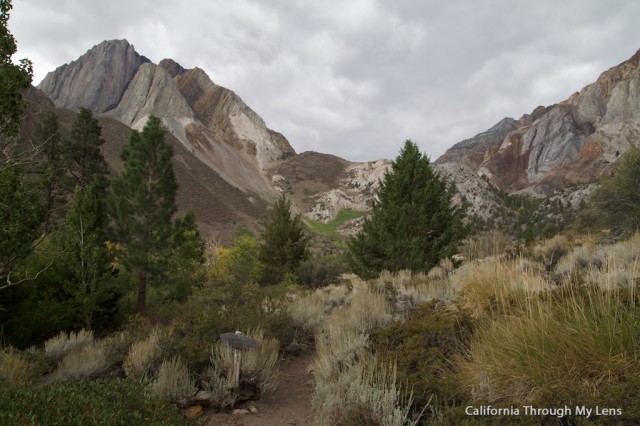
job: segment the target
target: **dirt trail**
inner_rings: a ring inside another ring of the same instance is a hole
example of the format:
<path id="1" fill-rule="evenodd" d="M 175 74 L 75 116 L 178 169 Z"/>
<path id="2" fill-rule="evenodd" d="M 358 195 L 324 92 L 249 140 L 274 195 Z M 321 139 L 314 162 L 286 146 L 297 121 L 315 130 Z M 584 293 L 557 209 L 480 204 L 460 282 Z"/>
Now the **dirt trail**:
<path id="1" fill-rule="evenodd" d="M 251 406 L 257 408 L 257 414 L 234 415 L 227 413 L 219 413 L 211 415 L 206 425 L 211 426 L 223 425 L 246 426 L 311 426 L 314 422 L 311 400 L 313 390 L 312 377 L 308 370 L 314 358 L 313 353 L 297 357 L 290 357 L 281 361 L 280 370 L 280 380 L 278 388 L 275 393 L 266 396 L 258 401 L 251 401 L 239 404 L 234 407 L 247 409 Z"/>

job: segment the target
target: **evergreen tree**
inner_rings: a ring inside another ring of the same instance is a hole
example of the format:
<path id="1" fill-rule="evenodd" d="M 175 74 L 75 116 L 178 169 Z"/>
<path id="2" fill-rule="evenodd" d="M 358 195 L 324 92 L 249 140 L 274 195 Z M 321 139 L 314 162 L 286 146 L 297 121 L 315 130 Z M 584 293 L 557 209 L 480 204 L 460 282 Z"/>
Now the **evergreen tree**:
<path id="1" fill-rule="evenodd" d="M 101 178 L 97 175 L 87 188 L 78 188 L 67 213 L 62 227 L 55 236 L 54 241 L 58 249 L 62 253 L 60 261 L 56 268 L 57 272 L 62 279 L 66 294 L 70 297 L 73 307 L 85 328 L 92 329 L 94 315 L 105 301 L 113 299 L 115 294 L 113 278 L 114 272 L 112 265 L 113 261 L 105 245 L 107 238 L 106 232 L 107 218 L 104 189 Z"/>
<path id="2" fill-rule="evenodd" d="M 167 282 L 171 285 L 166 294 L 168 299 L 184 302 L 189 295 L 194 285 L 200 284 L 205 280 L 206 272 L 203 266 L 205 261 L 205 244 L 198 231 L 196 217 L 192 210 L 188 209 L 183 218 L 176 219 L 174 229 L 168 245 L 170 251 L 166 254 L 169 264 L 169 276 Z"/>
<path id="3" fill-rule="evenodd" d="M 14 281 L 17 264 L 31 252 L 34 242 L 41 233 L 41 226 L 45 218 L 44 203 L 35 195 L 40 189 L 38 183 L 31 181 L 25 177 L 23 162 L 16 156 L 12 146 L 19 129 L 25 104 L 22 94 L 31 84 L 32 76 L 32 66 L 29 60 L 23 58 L 18 65 L 13 63 L 12 58 L 17 49 L 16 42 L 7 27 L 10 12 L 12 5 L 10 0 L 0 0 L 0 243 L 0 289 L 11 286 L 20 280 Z"/>
<path id="4" fill-rule="evenodd" d="M 50 231 L 53 224 L 62 218 L 63 214 L 60 209 L 64 203 L 65 198 L 73 194 L 67 174 L 68 164 L 66 157 L 64 142 L 61 136 L 59 123 L 57 115 L 53 112 L 47 112 L 36 128 L 36 144 L 43 153 L 42 167 L 45 190 L 45 200 L 47 212 L 47 223 L 45 226 L 46 231 Z"/>
<path id="5" fill-rule="evenodd" d="M 639 189 L 640 177 L 640 148 L 630 148 L 622 157 L 614 175 L 608 178 L 602 178 L 600 187 L 594 192 L 590 203 L 592 211 L 591 225 L 602 228 L 608 228 L 613 239 L 631 235 L 640 229 L 640 193 Z M 581 216 L 583 221 L 587 215 L 584 211 Z"/>
<path id="6" fill-rule="evenodd" d="M 290 211 L 291 203 L 283 194 L 275 204 L 270 219 L 266 222 L 264 231 L 262 235 L 263 243 L 260 250 L 260 262 L 264 265 L 263 284 L 269 285 L 281 282 L 286 273 L 294 273 L 301 261 L 308 257 L 307 239 L 304 234 L 304 226 L 299 215 L 292 216 Z"/>
<path id="7" fill-rule="evenodd" d="M 457 244 L 466 232 L 463 225 L 464 207 L 452 205 L 452 198 L 456 191 L 453 185 L 449 186 L 431 167 L 427 156 L 420 153 L 416 144 L 407 139 L 398 157 L 392 162 L 390 171 L 386 173 L 374 199 L 370 217 L 364 222 L 362 231 L 349 242 L 349 255 L 350 265 L 355 273 L 364 278 L 373 278 L 385 269 L 394 272 L 404 269 L 415 271 L 427 271 L 434 266 L 443 258 L 455 254 Z"/>
<path id="8" fill-rule="evenodd" d="M 110 208 L 116 239 L 121 245 L 121 262 L 137 277 L 138 285 L 137 309 L 139 313 L 146 314 L 147 287 L 150 281 L 158 278 L 165 273 L 167 268 L 166 249 L 170 241 L 173 230 L 172 218 L 177 209 L 175 200 L 178 185 L 173 170 L 171 160 L 173 153 L 172 147 L 165 142 L 165 135 L 159 117 L 150 117 L 142 132 L 133 131 L 128 142 L 121 151 L 121 158 L 124 163 L 124 170 L 112 179 L 112 196 L 110 200 Z"/>
<path id="9" fill-rule="evenodd" d="M 66 149 L 66 153 L 69 163 L 69 171 L 76 185 L 82 188 L 86 188 L 93 180 L 94 176 L 107 176 L 107 166 L 104 158 L 100 150 L 105 141 L 101 137 L 101 127 L 98 122 L 93 116 L 90 110 L 81 107 L 73 124 L 71 132 L 71 139 Z M 106 180 L 102 180 L 98 184 L 106 185 Z"/>
<path id="10" fill-rule="evenodd" d="M 17 64 L 13 64 L 12 57 L 17 51 L 16 41 L 8 29 L 9 12 L 12 8 L 11 0 L 0 0 L 0 147 L 4 148 L 7 141 L 6 136 L 15 136 L 18 131 L 24 107 L 24 101 L 22 95 L 22 91 L 30 87 L 33 72 L 31 62 L 27 59 L 23 59 Z"/>

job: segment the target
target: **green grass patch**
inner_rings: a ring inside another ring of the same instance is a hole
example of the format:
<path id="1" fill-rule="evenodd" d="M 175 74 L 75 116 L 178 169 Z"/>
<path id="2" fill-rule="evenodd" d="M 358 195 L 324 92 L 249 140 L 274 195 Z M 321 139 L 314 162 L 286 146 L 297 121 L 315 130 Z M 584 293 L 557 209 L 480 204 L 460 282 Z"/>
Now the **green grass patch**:
<path id="1" fill-rule="evenodd" d="M 45 386 L 39 389 L 24 387 L 14 387 L 0 381 L 0 424 L 7 425 L 164 425 L 188 425 L 177 408 L 169 402 L 154 395 L 143 385 L 137 381 L 116 379 L 116 380 L 70 382 Z"/>
<path id="2" fill-rule="evenodd" d="M 315 233 L 328 237 L 333 237 L 338 235 L 336 229 L 347 221 L 361 217 L 367 214 L 367 212 L 348 209 L 341 209 L 334 219 L 327 223 L 306 219 L 305 221 L 309 229 Z"/>

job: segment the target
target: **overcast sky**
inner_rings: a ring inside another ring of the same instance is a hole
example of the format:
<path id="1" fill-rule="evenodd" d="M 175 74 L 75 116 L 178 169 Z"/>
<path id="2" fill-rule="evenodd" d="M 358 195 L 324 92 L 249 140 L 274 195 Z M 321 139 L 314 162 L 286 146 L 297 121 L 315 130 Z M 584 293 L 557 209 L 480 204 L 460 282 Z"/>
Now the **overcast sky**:
<path id="1" fill-rule="evenodd" d="M 148 0 L 14 0 L 9 26 L 18 43 L 17 58 L 28 57 L 34 62 L 36 84 L 58 66 L 75 59 L 103 40 L 125 38 L 142 54 L 156 63 L 168 56 L 187 68 L 202 67 L 215 83 L 233 90 L 275 130 L 283 133 L 298 152 L 309 150 L 330 153 L 355 161 L 395 157 L 405 139 L 412 139 L 434 160 L 455 143 L 486 130 L 505 116 L 517 118 L 537 107 L 559 102 L 595 79 L 603 71 L 631 57 L 640 47 L 640 1 L 631 0 L 545 0 L 527 1 L 505 0 L 402 0 L 384 1 L 362 0 L 232 0 Z"/>

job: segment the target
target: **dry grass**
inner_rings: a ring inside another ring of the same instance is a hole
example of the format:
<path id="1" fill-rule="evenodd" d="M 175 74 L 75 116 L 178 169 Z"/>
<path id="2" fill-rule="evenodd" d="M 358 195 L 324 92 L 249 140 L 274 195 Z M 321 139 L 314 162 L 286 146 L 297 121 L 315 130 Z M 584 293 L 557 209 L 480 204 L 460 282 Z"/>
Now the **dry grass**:
<path id="1" fill-rule="evenodd" d="M 0 351 L 0 377 L 8 383 L 12 385 L 23 385 L 27 383 L 31 377 L 29 364 L 21 355 L 21 353 L 9 347 Z"/>
<path id="2" fill-rule="evenodd" d="M 396 372 L 395 365 L 389 368 L 375 367 L 376 363 L 358 362 L 331 381 L 316 382 L 313 403 L 316 413 L 316 424 L 321 426 L 328 425 L 384 425 L 392 426 L 415 425 L 419 421 L 409 419 L 409 408 L 411 404 L 411 395 L 406 399 L 396 382 Z"/>
<path id="3" fill-rule="evenodd" d="M 127 377 L 139 380 L 146 378 L 154 364 L 159 361 L 161 354 L 159 343 L 161 336 L 161 331 L 155 328 L 147 339 L 139 341 L 133 344 L 123 362 L 123 367 Z"/>
<path id="4" fill-rule="evenodd" d="M 572 289 L 561 301 L 546 298 L 528 303 L 519 315 L 495 318 L 490 325 L 477 331 L 469 347 L 467 358 L 459 363 L 459 368 L 468 387 L 473 389 L 476 399 L 490 402 L 517 401 L 523 403 L 535 401 L 542 392 L 551 392 L 555 389 L 584 389 L 590 393 L 606 388 L 607 383 L 623 378 L 625 374 L 637 369 L 638 363 L 640 324 L 636 315 L 638 304 L 633 291 L 619 292 L 604 291 L 595 286 Z"/>
<path id="5" fill-rule="evenodd" d="M 106 356 L 103 344 L 99 343 L 89 343 L 66 354 L 62 359 L 53 375 L 54 379 L 58 381 L 62 381 L 72 379 L 85 379 L 95 377 L 104 372 L 110 365 Z"/>
<path id="6" fill-rule="evenodd" d="M 190 374 L 188 367 L 181 361 L 179 357 L 174 357 L 168 360 L 164 360 L 161 365 L 156 378 L 150 387 L 155 394 L 181 405 L 185 405 L 188 400 L 195 394 L 195 386 Z"/>
<path id="7" fill-rule="evenodd" d="M 353 290 L 353 286 L 347 285 L 330 285 L 323 288 L 310 292 L 306 292 L 302 295 L 293 295 L 289 307 L 289 313 L 295 324 L 299 326 L 307 333 L 314 334 L 321 329 L 329 314 L 335 309 L 345 304 L 350 298 Z"/>
<path id="8" fill-rule="evenodd" d="M 243 351 L 240 366 L 240 387 L 250 387 L 258 391 L 258 396 L 272 392 L 277 388 L 278 378 L 279 343 L 277 339 L 265 339 L 262 330 L 259 329 L 255 330 L 251 330 L 245 335 L 260 341 L 260 347 L 255 350 L 251 350 Z M 225 379 L 225 383 L 230 383 L 229 379 L 231 378 L 233 370 L 233 350 L 228 344 L 219 344 L 213 347 L 211 359 L 212 364 L 222 375 Z"/>
<path id="9" fill-rule="evenodd" d="M 87 331 L 83 329 L 79 331 L 67 333 L 63 331 L 56 336 L 46 341 L 44 347 L 46 355 L 54 361 L 58 361 L 67 354 L 76 349 L 93 342 L 93 331 Z"/>
<path id="10" fill-rule="evenodd" d="M 314 383 L 315 381 L 313 402 L 316 412 L 316 423 L 320 425 L 349 424 L 367 424 L 400 425 L 407 424 L 410 401 L 403 401 L 402 394 L 395 384 L 395 369 L 374 368 L 378 364 L 368 348 L 369 342 L 369 333 L 374 329 L 387 326 L 394 321 L 394 309 L 387 297 L 388 283 L 397 280 L 405 283 L 411 279 L 410 274 L 402 273 L 395 276 L 386 274 L 371 285 L 359 280 L 352 280 L 352 290 L 339 307 L 331 309 L 323 322 L 316 335 L 317 358 L 313 365 Z"/>
<path id="11" fill-rule="evenodd" d="M 526 300 L 530 295 L 551 288 L 544 278 L 529 263 L 524 264 L 521 259 L 509 260 L 502 260 L 494 257 L 467 263 L 460 267 L 450 278 L 451 284 L 459 293 L 458 303 L 474 317 L 478 318 L 496 312 L 509 313 L 519 300 Z"/>

